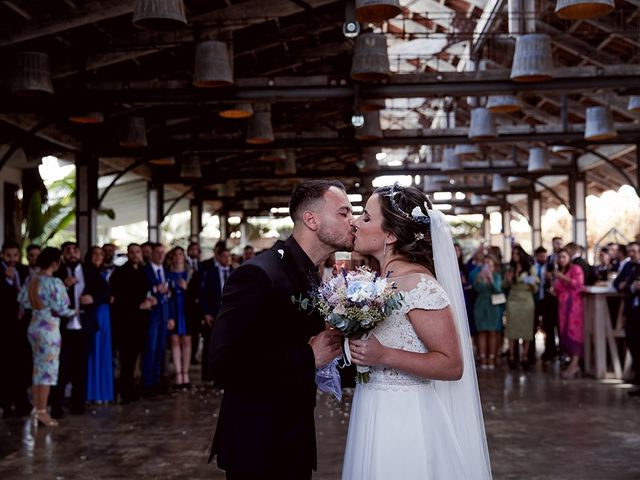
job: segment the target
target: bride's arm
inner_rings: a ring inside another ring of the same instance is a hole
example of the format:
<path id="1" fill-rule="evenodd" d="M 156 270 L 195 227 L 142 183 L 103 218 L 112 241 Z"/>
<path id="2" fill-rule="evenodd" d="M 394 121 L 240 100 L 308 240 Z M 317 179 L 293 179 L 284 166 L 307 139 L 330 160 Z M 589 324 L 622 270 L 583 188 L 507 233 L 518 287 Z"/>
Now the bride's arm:
<path id="1" fill-rule="evenodd" d="M 428 310 L 414 309 L 409 312 L 408 316 L 418 336 L 428 349 L 428 353 L 416 353 L 384 346 L 373 335 L 367 340 L 351 340 L 350 345 L 355 365 L 380 365 L 389 367 L 421 377 L 436 380 L 457 380 L 461 378 L 463 373 L 463 360 L 455 324 L 450 306 L 440 310 Z"/>

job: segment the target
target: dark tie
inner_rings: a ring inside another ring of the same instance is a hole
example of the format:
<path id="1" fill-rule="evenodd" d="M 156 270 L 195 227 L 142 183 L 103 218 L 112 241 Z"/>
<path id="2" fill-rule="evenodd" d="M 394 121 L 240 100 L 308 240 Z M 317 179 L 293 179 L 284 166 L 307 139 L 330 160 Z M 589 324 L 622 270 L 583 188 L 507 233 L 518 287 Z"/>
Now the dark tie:
<path id="1" fill-rule="evenodd" d="M 159 284 L 161 284 L 163 283 L 163 279 L 161 274 L 161 270 L 159 269 L 157 269 L 156 272 L 156 278 Z"/>
<path id="2" fill-rule="evenodd" d="M 229 276 L 229 270 L 228 268 L 224 268 L 223 271 L 223 281 L 226 282 Z"/>

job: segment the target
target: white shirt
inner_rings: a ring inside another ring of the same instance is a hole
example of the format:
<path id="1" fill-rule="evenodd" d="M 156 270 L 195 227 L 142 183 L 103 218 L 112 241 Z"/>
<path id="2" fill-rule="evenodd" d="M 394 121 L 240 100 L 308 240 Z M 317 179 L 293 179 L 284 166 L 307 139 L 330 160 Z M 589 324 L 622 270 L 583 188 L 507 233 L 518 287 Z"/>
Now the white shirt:
<path id="1" fill-rule="evenodd" d="M 152 268 L 154 272 L 154 274 L 156 278 L 160 278 L 162 283 L 165 283 L 164 269 L 162 265 L 158 265 L 153 263 L 151 263 Z"/>
<path id="2" fill-rule="evenodd" d="M 630 261 L 630 257 L 627 257 L 619 263 L 618 269 L 616 273 L 619 274 L 623 271 L 622 270 L 626 264 Z"/>
<path id="3" fill-rule="evenodd" d="M 230 274 L 231 273 L 230 268 L 231 267 L 225 267 L 216 262 L 216 267 L 217 265 L 219 275 L 221 291 L 224 287 L 226 280 Z M 226 279 L 225 276 L 225 272 L 226 274 Z"/>
<path id="4" fill-rule="evenodd" d="M 18 271 L 16 267 L 14 267 L 14 276 L 13 278 L 5 277 L 7 284 L 14 286 L 19 290 L 22 284 Z M 9 268 L 3 260 L 2 263 L 5 269 L 5 271 Z"/>
<path id="5" fill-rule="evenodd" d="M 74 294 L 75 304 L 76 308 L 80 308 L 80 297 L 81 297 L 85 287 L 85 283 L 83 273 L 82 265 L 78 263 L 73 271 L 73 275 L 76 279 L 77 282 L 75 283 L 73 292 Z M 81 327 L 80 316 L 79 314 L 70 319 L 67 323 L 66 328 L 68 330 L 81 330 L 82 326 Z M 67 276 L 71 276 L 72 270 L 67 266 Z"/>

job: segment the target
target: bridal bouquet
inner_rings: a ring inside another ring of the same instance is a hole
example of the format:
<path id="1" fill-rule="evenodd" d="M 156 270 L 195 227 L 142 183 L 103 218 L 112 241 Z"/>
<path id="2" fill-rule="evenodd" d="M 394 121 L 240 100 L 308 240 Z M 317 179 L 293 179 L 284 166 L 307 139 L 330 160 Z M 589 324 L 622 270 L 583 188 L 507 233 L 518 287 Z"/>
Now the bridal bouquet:
<path id="1" fill-rule="evenodd" d="M 377 272 L 373 272 L 365 267 L 359 267 L 354 271 L 348 272 L 344 270 L 339 274 L 319 287 L 314 298 L 315 306 L 329 324 L 342 332 L 349 338 L 362 338 L 373 328 L 387 317 L 395 310 L 401 307 L 402 295 L 397 291 L 394 283 L 388 281 L 388 277 L 381 277 Z M 357 382 L 362 383 L 367 383 L 369 378 L 369 367 L 357 366 Z M 351 356 L 347 339 L 345 345 L 345 365 L 351 365 Z"/>

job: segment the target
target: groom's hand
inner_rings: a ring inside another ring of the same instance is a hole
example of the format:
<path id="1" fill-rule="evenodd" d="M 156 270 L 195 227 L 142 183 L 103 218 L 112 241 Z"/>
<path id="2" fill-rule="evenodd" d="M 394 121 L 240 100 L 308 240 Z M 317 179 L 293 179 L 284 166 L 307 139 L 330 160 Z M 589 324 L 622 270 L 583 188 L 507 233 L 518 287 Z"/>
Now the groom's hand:
<path id="1" fill-rule="evenodd" d="M 327 329 L 310 339 L 309 343 L 314 353 L 315 363 L 316 369 L 330 362 L 340 355 L 341 351 L 342 333 L 336 330 L 331 330 Z"/>

